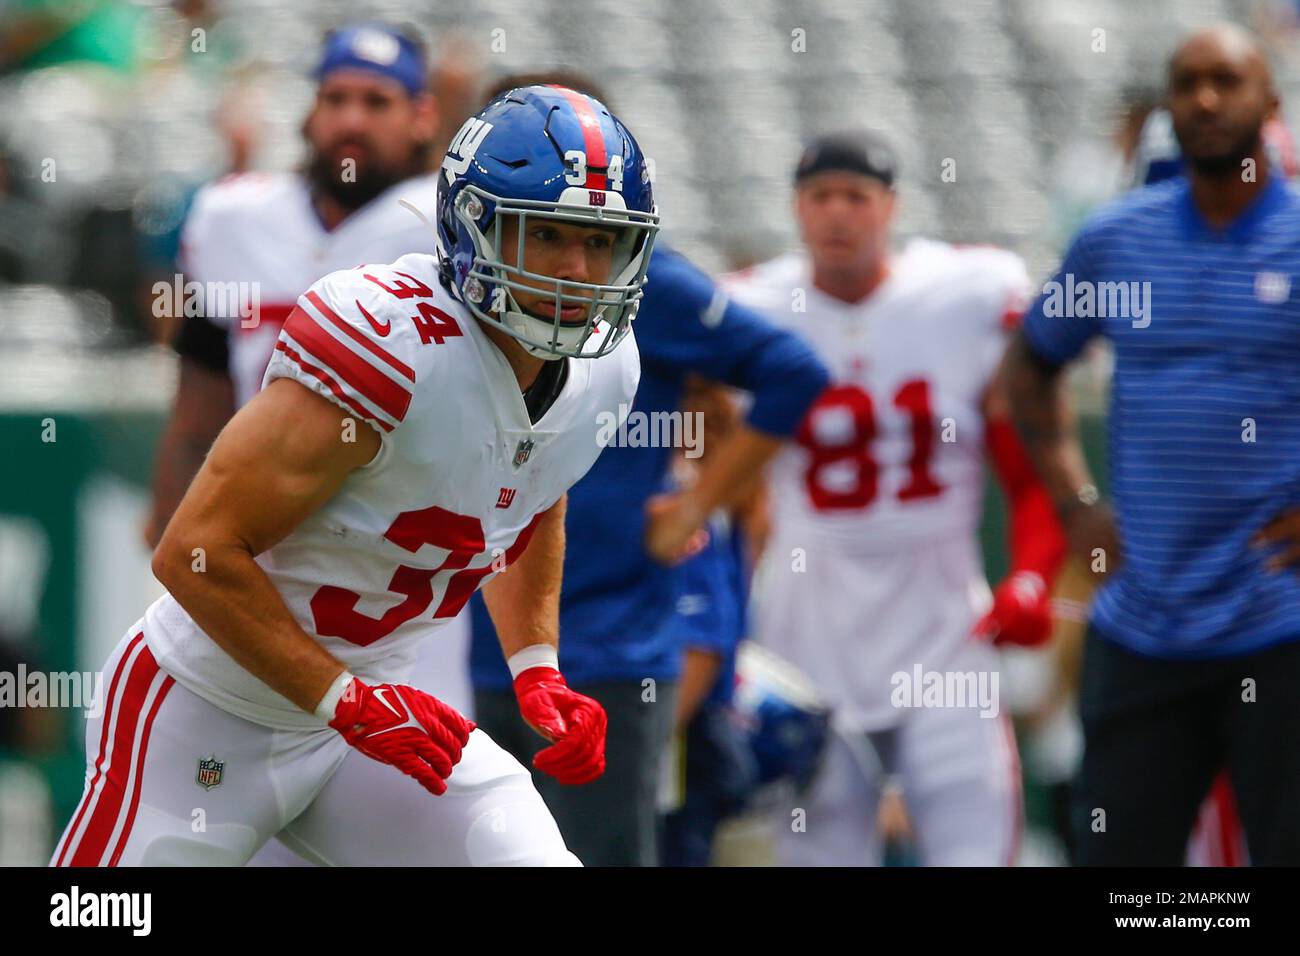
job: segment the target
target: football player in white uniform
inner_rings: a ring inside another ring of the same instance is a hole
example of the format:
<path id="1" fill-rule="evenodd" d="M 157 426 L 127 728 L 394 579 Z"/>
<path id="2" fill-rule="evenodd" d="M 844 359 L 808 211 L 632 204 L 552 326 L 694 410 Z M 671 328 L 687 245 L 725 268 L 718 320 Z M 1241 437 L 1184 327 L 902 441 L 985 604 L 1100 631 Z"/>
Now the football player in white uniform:
<path id="1" fill-rule="evenodd" d="M 437 201 L 437 178 L 429 173 L 431 144 L 439 125 L 440 105 L 425 89 L 426 63 L 422 49 L 405 34 L 377 23 L 340 28 L 326 36 L 317 70 L 316 100 L 302 127 L 310 152 L 302 170 L 283 174 L 251 173 L 224 177 L 202 188 L 196 195 L 183 230 L 179 265 L 186 281 L 198 283 L 204 294 L 182 313 L 175 347 L 180 357 L 176 397 L 157 449 L 152 503 L 143 535 L 153 548 L 221 428 L 260 388 L 280 331 L 302 290 L 330 272 L 369 262 L 389 262 L 409 252 L 436 253 L 435 235 L 421 215 L 432 215 Z M 426 643 L 415 683 L 459 710 L 473 703 L 464 664 L 469 635 L 466 615 L 449 622 L 440 641 Z M 251 861 L 256 865 L 301 865 L 302 861 L 273 840 Z"/>
<path id="2" fill-rule="evenodd" d="M 420 254 L 331 274 L 302 294 L 279 334 L 262 390 L 224 428 L 157 546 L 153 569 L 169 591 L 127 633 L 105 666 L 108 689 L 103 715 L 88 721 L 86 791 L 53 856 L 56 865 L 241 864 L 274 835 L 313 862 L 337 864 L 574 864 L 527 771 L 455 710 L 405 682 L 418 647 L 484 585 L 525 719 L 553 743 L 534 758 L 536 768 L 577 785 L 603 771 L 605 716 L 598 703 L 569 690 L 557 668 L 557 629 L 565 492 L 596 460 L 601 420 L 630 404 L 640 374 L 631 330 L 657 225 L 647 165 L 630 132 L 597 101 L 562 87 L 529 87 L 495 100 L 463 126 L 444 160 L 437 203 L 441 259 Z"/>
<path id="3" fill-rule="evenodd" d="M 827 135 L 809 144 L 796 171 L 795 209 L 806 248 L 730 277 L 731 294 L 804 337 L 831 370 L 834 383 L 808 413 L 796 444 L 782 451 L 770 468 L 772 527 L 756 592 L 755 638 L 805 670 L 831 698 L 839 731 L 809 792 L 782 809 L 777 857 L 788 865 L 866 865 L 879 862 L 877 806 L 883 771 L 900 779 L 926 863 L 997 865 L 1012 860 L 1018 831 L 1019 767 L 1010 724 L 998 705 L 998 661 L 990 641 L 1033 645 L 1047 639 L 1050 627 L 1048 589 L 1065 550 L 1052 510 L 1004 416 L 995 379 L 1007 329 L 1023 306 L 1029 283 L 1022 261 L 1008 252 L 917 240 L 891 255 L 888 237 L 895 206 L 893 151 L 878 133 L 861 131 Z M 987 459 L 1006 486 L 1011 517 L 1012 573 L 991 595 L 986 583 L 978 539 Z M 964 701 L 936 691 L 955 688 L 972 692 Z"/>
<path id="4" fill-rule="evenodd" d="M 422 52 L 408 37 L 377 25 L 345 28 L 328 35 L 319 65 L 316 101 L 302 128 L 310 153 L 301 173 L 249 173 L 224 177 L 198 190 L 182 231 L 179 265 L 186 281 L 198 283 L 204 294 L 186 298 L 177 341 L 180 369 L 175 403 L 158 448 L 151 510 L 144 536 L 154 547 L 215 437 L 237 409 L 259 390 L 280 329 L 302 291 L 328 273 L 370 262 L 390 262 L 407 252 L 435 253 L 435 234 L 407 205 L 431 216 L 436 204 L 437 178 L 424 172 L 432 165 L 429 154 L 438 119 L 437 105 L 424 88 L 426 69 Z"/>

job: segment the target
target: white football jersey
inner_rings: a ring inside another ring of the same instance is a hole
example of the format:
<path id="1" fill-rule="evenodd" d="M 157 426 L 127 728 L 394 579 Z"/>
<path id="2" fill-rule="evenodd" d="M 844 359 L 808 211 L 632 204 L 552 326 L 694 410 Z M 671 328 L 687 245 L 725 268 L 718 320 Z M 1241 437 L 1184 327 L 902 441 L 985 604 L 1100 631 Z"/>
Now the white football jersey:
<path id="1" fill-rule="evenodd" d="M 832 385 L 811 407 L 795 437 L 775 458 L 769 470 L 772 535 L 755 588 L 755 637 L 806 670 L 855 728 L 884 727 L 898 716 L 890 703 L 890 676 L 919 664 L 928 669 L 953 666 L 964 654 L 970 627 L 989 602 L 977 537 L 984 495 L 984 401 L 1011 327 L 1028 300 L 1029 280 L 1021 259 L 1003 250 L 914 240 L 893 258 L 888 278 L 864 301 L 848 305 L 814 288 L 805 255 L 786 255 L 723 280 L 729 294 L 805 340 L 831 371 Z"/>
<path id="2" fill-rule="evenodd" d="M 179 260 L 186 280 L 200 283 L 205 318 L 229 329 L 230 367 L 237 405 L 245 404 L 259 389 L 279 331 L 301 292 L 326 274 L 370 262 L 388 263 L 407 253 L 436 253 L 436 231 L 401 203 L 411 204 L 432 223 L 436 210 L 436 177 L 418 176 L 395 185 L 327 232 L 312 205 L 308 181 L 296 173 L 250 173 L 225 177 L 200 189 L 183 228 Z"/>
<path id="3" fill-rule="evenodd" d="M 723 280 L 731 295 L 807 341 L 830 371 L 833 386 L 814 404 L 794 441 L 778 456 L 772 471 L 774 522 L 850 552 L 891 550 L 912 541 L 973 532 L 978 527 L 983 489 L 983 399 L 1006 344 L 1006 332 L 1026 302 L 1030 283 L 1022 261 L 1012 253 L 989 247 L 961 247 L 915 239 L 893 259 L 890 275 L 865 301 L 843 304 L 813 287 L 807 259 L 799 253 L 781 257 Z"/>
<path id="4" fill-rule="evenodd" d="M 520 389 L 506 358 L 464 308 L 439 282 L 435 257 L 416 254 L 384 266 L 366 266 L 325 276 L 301 297 L 279 334 L 265 380 L 290 377 L 372 424 L 383 436 L 377 458 L 349 476 L 337 494 L 284 540 L 256 558 L 302 627 L 364 681 L 406 681 L 420 643 L 458 613 L 478 586 L 520 556 L 543 512 L 588 471 L 634 397 L 641 369 L 634 336 L 600 359 L 569 359 L 569 375 L 558 398 L 535 425 L 530 421 Z M 145 614 L 145 637 L 161 666 L 191 690 L 232 713 L 263 724 L 288 729 L 318 727 L 318 722 L 246 671 L 208 638 L 170 595 L 163 596 Z"/>

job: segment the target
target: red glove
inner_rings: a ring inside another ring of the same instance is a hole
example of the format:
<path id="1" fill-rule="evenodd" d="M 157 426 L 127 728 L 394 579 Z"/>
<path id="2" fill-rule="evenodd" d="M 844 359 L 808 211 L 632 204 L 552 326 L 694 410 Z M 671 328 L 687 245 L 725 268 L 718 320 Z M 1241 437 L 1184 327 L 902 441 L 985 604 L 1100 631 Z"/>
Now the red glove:
<path id="1" fill-rule="evenodd" d="M 1011 644 L 1032 647 L 1045 643 L 1050 636 L 1052 625 L 1051 604 L 1043 578 L 1035 572 L 1021 571 L 1013 573 L 995 588 L 993 608 L 974 626 L 973 635 L 982 640 L 991 639 L 995 645 Z"/>
<path id="2" fill-rule="evenodd" d="M 371 758 L 393 766 L 415 779 L 435 796 L 446 792 L 446 783 L 475 725 L 452 708 L 427 693 L 407 685 L 383 684 L 372 687 L 354 677 L 339 699 L 329 726 L 337 730 L 349 744 Z"/>
<path id="3" fill-rule="evenodd" d="M 590 782 L 604 773 L 607 714 L 596 700 L 571 691 L 559 671 L 550 666 L 533 666 L 520 671 L 513 684 L 523 718 L 533 729 L 554 743 L 534 756 L 533 766 L 564 784 L 576 785 Z"/>

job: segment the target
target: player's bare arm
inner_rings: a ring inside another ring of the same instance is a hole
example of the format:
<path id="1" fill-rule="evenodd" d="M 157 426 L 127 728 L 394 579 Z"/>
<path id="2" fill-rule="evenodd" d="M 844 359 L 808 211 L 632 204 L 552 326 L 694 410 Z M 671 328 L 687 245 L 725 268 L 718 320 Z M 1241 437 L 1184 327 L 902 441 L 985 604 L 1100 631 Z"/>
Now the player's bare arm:
<path id="1" fill-rule="evenodd" d="M 1277 551 L 1265 563 L 1270 570 L 1277 572 L 1285 569 L 1300 570 L 1300 508 L 1290 508 L 1280 513 L 1261 530 L 1254 540 L 1255 546 Z"/>
<path id="2" fill-rule="evenodd" d="M 381 440 L 370 425 L 352 420 L 334 404 L 292 380 L 274 380 L 232 419 L 218 438 L 164 533 L 153 560 L 154 574 L 212 639 L 251 673 L 306 711 L 312 711 L 344 668 L 296 623 L 285 602 L 253 558 L 281 540 L 333 495 L 351 472 L 372 460 Z"/>
<path id="3" fill-rule="evenodd" d="M 564 556 L 566 495 L 544 513 L 528 546 L 517 562 L 483 586 L 482 593 L 512 674 L 521 714 L 527 723 L 553 744 L 536 755 L 533 766 L 567 784 L 588 783 L 603 773 L 606 718 L 603 708 L 594 700 L 569 689 L 558 669 L 559 604 Z"/>
<path id="4" fill-rule="evenodd" d="M 1101 549 L 1106 554 L 1106 567 L 1114 568 L 1121 557 L 1118 534 L 1113 515 L 1108 505 L 1099 500 L 1083 452 L 1074 411 L 1066 391 L 1063 367 L 1045 362 L 1033 352 L 1021 333 L 1017 333 L 1009 348 L 1000 374 L 1004 377 L 1013 420 L 1020 438 L 1055 506 L 1073 550 L 1092 569 L 1096 550 Z"/>
<path id="5" fill-rule="evenodd" d="M 242 409 L 222 432 L 166 530 L 152 561 L 155 574 L 207 635 L 247 671 L 305 711 L 314 713 L 369 757 L 402 770 L 435 795 L 443 794 L 453 767 L 459 761 L 473 725 L 448 706 L 417 689 L 401 685 L 370 686 L 354 676 L 296 623 L 284 600 L 254 558 L 282 540 L 334 495 L 351 472 L 373 460 L 381 447 L 378 433 L 295 381 L 277 378 Z"/>
<path id="6" fill-rule="evenodd" d="M 564 525 L 567 499 L 566 494 L 543 514 L 527 548 L 515 564 L 483 585 L 482 593 L 497 632 L 506 659 L 530 646 L 541 645 L 558 648 L 559 608 L 565 541 Z"/>
<path id="7" fill-rule="evenodd" d="M 206 368 L 190 358 L 181 357 L 176 395 L 171 415 L 161 437 L 157 455 L 150 515 L 144 531 L 145 540 L 151 549 L 157 546 L 167 524 L 217 436 L 233 414 L 235 406 L 233 383 L 229 375 Z"/>
<path id="8" fill-rule="evenodd" d="M 650 554 L 661 563 L 673 564 L 697 552 L 707 540 L 700 529 L 714 509 L 730 507 L 752 493 L 754 483 L 760 480 L 764 468 L 783 445 L 781 439 L 739 422 L 722 449 L 701 470 L 698 479 L 689 489 L 653 498 L 648 506 L 646 546 Z"/>

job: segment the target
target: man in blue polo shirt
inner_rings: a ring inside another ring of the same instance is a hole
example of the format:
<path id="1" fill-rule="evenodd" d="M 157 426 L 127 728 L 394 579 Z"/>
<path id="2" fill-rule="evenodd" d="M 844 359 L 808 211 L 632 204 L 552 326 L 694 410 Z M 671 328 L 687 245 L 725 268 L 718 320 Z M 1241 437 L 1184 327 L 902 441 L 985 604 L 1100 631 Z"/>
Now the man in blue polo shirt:
<path id="1" fill-rule="evenodd" d="M 1014 415 L 1080 558 L 1103 582 L 1094 603 L 1081 684 L 1081 711 L 1087 744 L 1074 807 L 1080 863 L 1103 865 L 1179 865 L 1201 800 L 1221 767 L 1228 766 L 1253 863 L 1300 864 L 1300 580 L 1293 567 L 1300 562 L 1300 287 L 1300 199 L 1270 167 L 1260 130 L 1278 108 L 1271 75 L 1258 41 L 1243 29 L 1219 25 L 1188 37 L 1169 61 L 1168 104 L 1187 174 L 1128 195 L 1094 215 L 1076 236 L 1059 271 L 1027 314 L 1007 357 Z M 1107 440 L 1114 511 L 1100 499 L 1088 473 L 1063 386 L 1063 368 L 1100 334 L 1116 352 Z"/>

